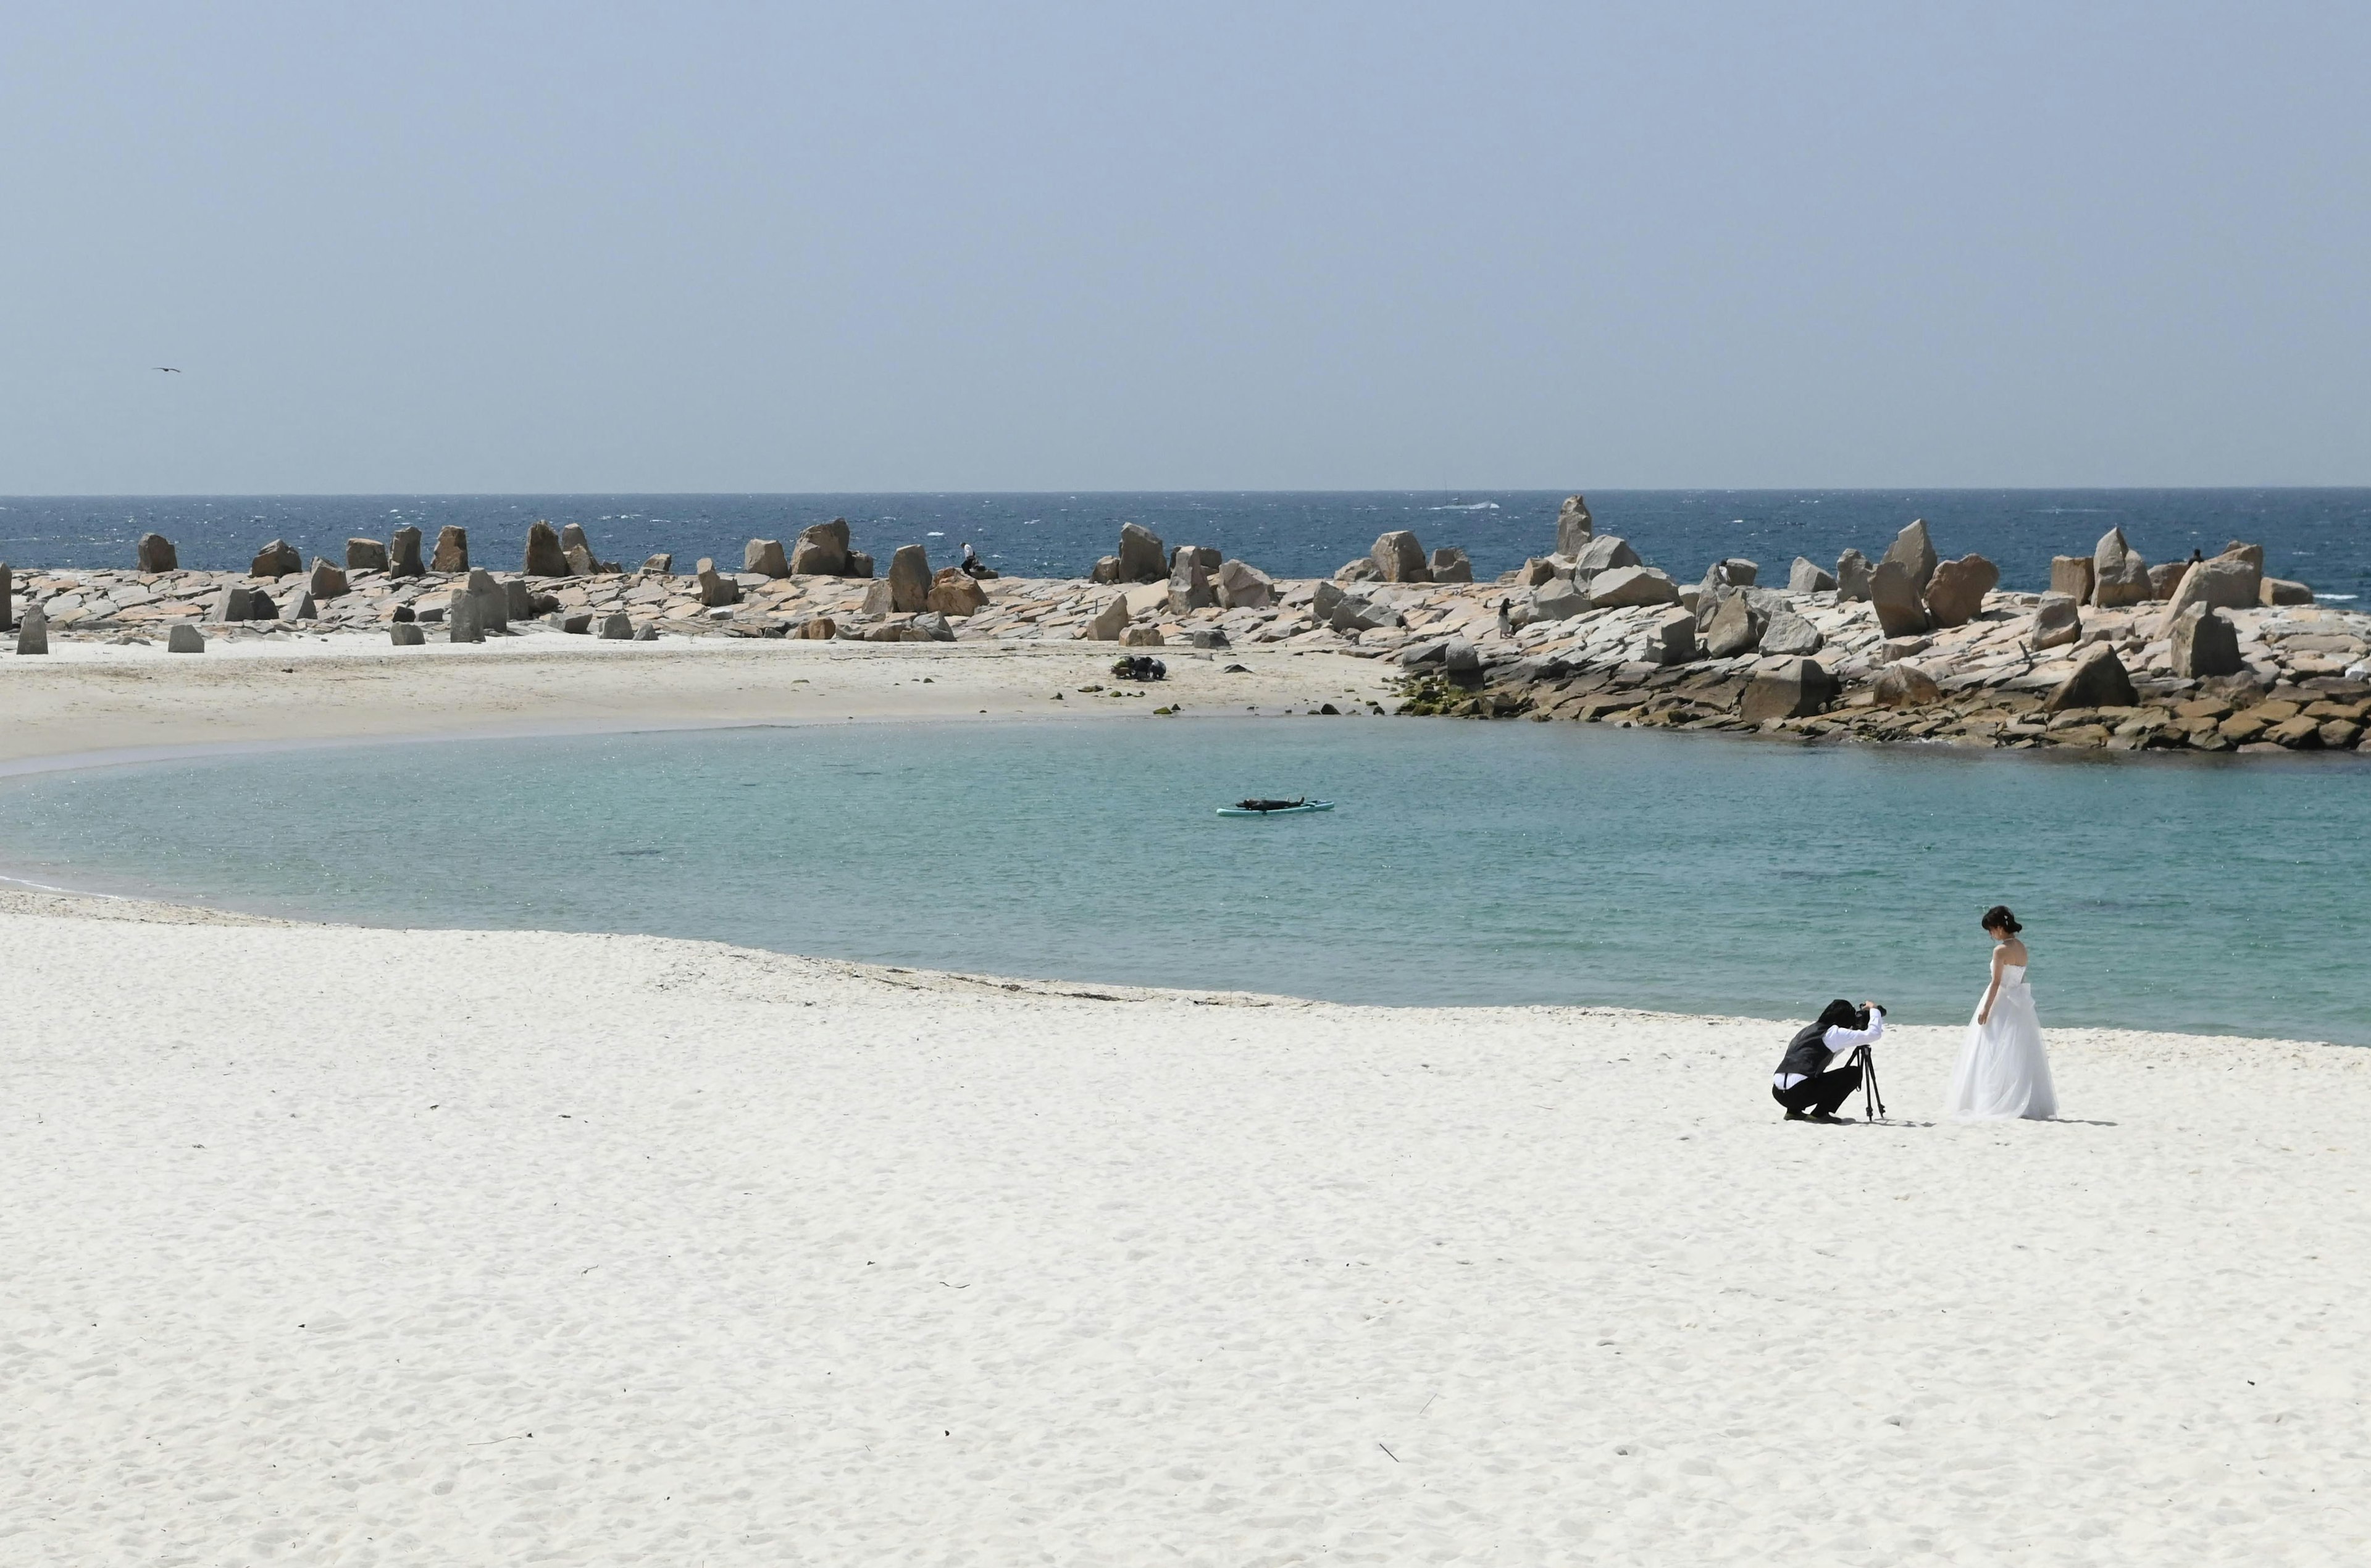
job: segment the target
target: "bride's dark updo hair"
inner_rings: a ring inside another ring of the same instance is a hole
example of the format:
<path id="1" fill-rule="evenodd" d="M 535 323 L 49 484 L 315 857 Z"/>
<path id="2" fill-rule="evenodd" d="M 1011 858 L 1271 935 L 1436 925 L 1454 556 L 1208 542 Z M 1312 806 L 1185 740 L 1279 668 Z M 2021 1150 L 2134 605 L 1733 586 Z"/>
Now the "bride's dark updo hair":
<path id="1" fill-rule="evenodd" d="M 1999 930 L 2012 936 L 2021 931 L 2022 927 L 2007 905 L 1994 905 L 1982 916 L 1981 926 L 1987 930 Z"/>

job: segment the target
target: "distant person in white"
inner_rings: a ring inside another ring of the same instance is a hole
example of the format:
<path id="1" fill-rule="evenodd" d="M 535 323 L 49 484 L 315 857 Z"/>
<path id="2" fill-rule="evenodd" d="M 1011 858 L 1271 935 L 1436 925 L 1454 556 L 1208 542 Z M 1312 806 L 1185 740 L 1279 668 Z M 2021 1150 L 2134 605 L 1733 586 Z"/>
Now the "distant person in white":
<path id="1" fill-rule="evenodd" d="M 1981 917 L 1982 926 L 1994 941 L 1991 979 L 1972 1020 L 1949 1090 L 1944 1114 L 1959 1120 L 2048 1119 L 2057 1116 L 2057 1098 L 2027 975 L 2030 953 L 2018 934 L 2023 927 L 2006 905 L 1995 905 Z"/>
<path id="2" fill-rule="evenodd" d="M 1834 1058 L 1882 1039 L 1886 1020 L 1880 1005 L 1873 1000 L 1856 1006 L 1842 998 L 1832 1001 L 1813 1022 L 1794 1035 L 1773 1078 L 1773 1098 L 1786 1109 L 1786 1120 L 1833 1119 L 1836 1108 L 1861 1087 L 1864 1073 L 1856 1063 L 1832 1069 Z"/>

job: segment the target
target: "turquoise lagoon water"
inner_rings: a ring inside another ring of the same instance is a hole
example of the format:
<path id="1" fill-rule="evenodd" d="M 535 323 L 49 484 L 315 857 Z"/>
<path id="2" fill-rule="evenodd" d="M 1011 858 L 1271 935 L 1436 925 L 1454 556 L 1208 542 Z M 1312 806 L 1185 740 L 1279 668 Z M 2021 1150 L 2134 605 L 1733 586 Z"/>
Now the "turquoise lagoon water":
<path id="1" fill-rule="evenodd" d="M 1596 1003 L 1790 1017 L 1836 994 L 1883 997 L 1913 1021 L 1960 1021 L 1980 991 L 1988 951 L 1975 916 L 2005 901 L 2027 922 L 2045 1021 L 2296 1036 L 2371 1044 L 2364 942 L 2371 909 L 2371 767 L 2357 760 L 2081 759 L 1784 744 L 1575 726 L 1386 719 L 1139 719 L 1096 724 L 962 723 L 750 729 L 289 750 L 24 777 L 0 782 L 0 867 L 32 880 L 370 924 L 638 931 L 915 966 L 1407 1004 Z M 1264 821 L 1220 820 L 1211 808 L 1249 792 L 1337 799 L 1333 814 Z"/>

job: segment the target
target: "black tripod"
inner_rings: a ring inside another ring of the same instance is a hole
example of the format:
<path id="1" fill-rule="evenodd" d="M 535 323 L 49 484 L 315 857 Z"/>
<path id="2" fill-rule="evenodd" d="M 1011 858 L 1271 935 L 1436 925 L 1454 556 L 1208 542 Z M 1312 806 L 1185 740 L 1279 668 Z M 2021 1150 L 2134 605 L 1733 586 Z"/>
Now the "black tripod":
<path id="1" fill-rule="evenodd" d="M 1855 1049 L 1849 1063 L 1859 1067 L 1862 1074 L 1865 1120 L 1873 1121 L 1887 1115 L 1874 1066 L 1873 1051 L 1869 1045 L 1862 1044 Z"/>

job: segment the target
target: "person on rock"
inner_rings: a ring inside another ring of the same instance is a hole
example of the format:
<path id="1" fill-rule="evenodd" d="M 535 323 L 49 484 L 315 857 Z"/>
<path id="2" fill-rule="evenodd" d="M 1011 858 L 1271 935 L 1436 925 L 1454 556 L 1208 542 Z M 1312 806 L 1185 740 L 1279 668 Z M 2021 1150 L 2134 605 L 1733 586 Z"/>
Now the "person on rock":
<path id="1" fill-rule="evenodd" d="M 1831 1063 L 1882 1038 L 1886 1021 L 1881 1005 L 1872 999 L 1858 1006 L 1841 998 L 1830 1002 L 1814 1021 L 1794 1035 L 1773 1078 L 1772 1097 L 1786 1109 L 1786 1120 L 1832 1120 L 1837 1108 L 1862 1086 L 1863 1073 L 1857 1063 L 1833 1068 Z"/>

